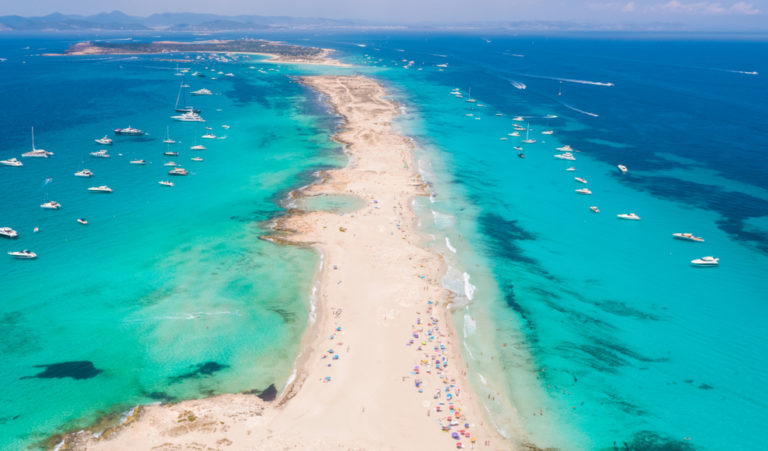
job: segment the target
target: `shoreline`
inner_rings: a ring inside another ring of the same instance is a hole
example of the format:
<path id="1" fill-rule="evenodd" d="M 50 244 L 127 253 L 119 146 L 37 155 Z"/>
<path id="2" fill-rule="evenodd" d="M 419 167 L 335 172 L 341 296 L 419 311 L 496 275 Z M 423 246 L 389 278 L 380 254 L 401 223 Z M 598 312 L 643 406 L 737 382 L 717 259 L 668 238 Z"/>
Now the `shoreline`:
<path id="1" fill-rule="evenodd" d="M 66 449 L 146 449 L 154 446 L 231 445 L 293 446 L 325 449 L 338 447 L 371 449 L 456 448 L 460 440 L 466 449 L 475 444 L 486 449 L 534 448 L 519 436 L 507 441 L 496 431 L 468 381 L 450 311 L 451 293 L 439 284 L 446 267 L 442 257 L 422 247 L 412 200 L 425 194 L 424 183 L 416 169 L 412 140 L 392 131 L 392 120 L 401 113 L 380 84 L 365 77 L 323 76 L 301 78 L 301 82 L 321 93 L 344 120 L 333 139 L 342 144 L 349 159 L 345 167 L 321 172 L 318 181 L 290 192 L 292 196 L 355 194 L 367 203 L 361 209 L 343 215 L 322 211 L 295 211 L 275 220 L 274 234 L 261 238 L 278 243 L 314 247 L 320 254 L 308 326 L 289 381 L 274 403 L 268 404 L 250 394 L 225 395 L 161 406 L 154 405 L 138 407 L 132 420 L 105 432 L 99 438 L 83 431 L 65 437 Z M 458 441 L 450 436 L 462 430 Z"/>

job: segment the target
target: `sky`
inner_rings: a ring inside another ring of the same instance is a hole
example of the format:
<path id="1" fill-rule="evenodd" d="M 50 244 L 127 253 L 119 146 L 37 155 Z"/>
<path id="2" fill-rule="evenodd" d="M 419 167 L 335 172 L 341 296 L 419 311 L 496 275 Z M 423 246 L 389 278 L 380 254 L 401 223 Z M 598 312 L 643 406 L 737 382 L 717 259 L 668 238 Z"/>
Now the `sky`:
<path id="1" fill-rule="evenodd" d="M 201 12 L 228 15 L 250 14 L 271 16 L 316 17 L 335 19 L 352 19 L 382 22 L 436 22 L 549 20 L 591 23 L 630 23 L 673 22 L 691 24 L 723 24 L 738 28 L 742 25 L 768 29 L 768 0 L 724 0 L 720 1 L 698 0 L 278 0 L 37 0 L 0 0 L 0 15 L 18 14 L 24 16 L 38 16 L 56 12 L 88 15 L 106 11 L 119 10 L 127 14 L 143 16 L 164 12 Z"/>

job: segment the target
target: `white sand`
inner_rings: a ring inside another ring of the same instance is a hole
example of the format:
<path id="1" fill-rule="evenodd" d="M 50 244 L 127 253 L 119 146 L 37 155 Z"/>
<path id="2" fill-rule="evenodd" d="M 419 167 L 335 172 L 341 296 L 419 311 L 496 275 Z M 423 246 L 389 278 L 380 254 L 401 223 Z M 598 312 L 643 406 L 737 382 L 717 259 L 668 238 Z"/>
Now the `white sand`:
<path id="1" fill-rule="evenodd" d="M 324 172 L 324 182 L 307 186 L 297 195 L 354 194 L 366 200 L 367 206 L 346 216 L 327 212 L 300 213 L 278 220 L 276 240 L 314 246 L 324 255 L 324 265 L 318 276 L 317 319 L 307 332 L 304 349 L 297 365 L 297 378 L 275 403 L 265 403 L 251 395 L 228 395 L 165 406 L 142 407 L 130 422 L 97 438 L 85 432 L 67 437 L 67 447 L 78 449 L 131 450 L 142 449 L 366 449 L 429 450 L 458 448 L 450 433 L 462 430 L 476 439 L 475 448 L 488 450 L 520 448 L 523 437 L 507 442 L 488 424 L 466 377 L 447 308 L 450 294 L 439 285 L 445 267 L 440 257 L 422 248 L 411 203 L 415 196 L 424 195 L 423 183 L 415 170 L 410 140 L 391 131 L 391 122 L 398 114 L 398 106 L 385 98 L 387 92 L 375 81 L 362 77 L 307 77 L 302 81 L 325 95 L 347 123 L 335 138 L 344 144 L 350 160 L 346 168 Z M 458 426 L 443 432 L 440 424 L 449 425 L 450 403 L 459 411 Z M 425 362 L 447 357 L 447 370 Z M 458 440 L 468 449 L 473 447 L 468 435 Z M 420 393 L 414 380 L 422 379 Z M 445 388 L 451 386 L 452 403 Z M 411 374 L 418 364 L 420 375 Z M 443 401 L 442 413 L 435 409 Z"/>

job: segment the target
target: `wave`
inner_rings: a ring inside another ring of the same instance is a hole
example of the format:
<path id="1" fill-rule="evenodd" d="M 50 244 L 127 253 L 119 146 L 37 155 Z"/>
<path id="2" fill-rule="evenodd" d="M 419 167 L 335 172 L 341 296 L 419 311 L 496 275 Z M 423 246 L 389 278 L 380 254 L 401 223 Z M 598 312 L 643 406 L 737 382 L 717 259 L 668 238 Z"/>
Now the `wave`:
<path id="1" fill-rule="evenodd" d="M 457 250 L 452 246 L 450 241 L 448 237 L 445 237 L 445 240 L 446 246 L 452 253 L 456 254 Z"/>
<path id="2" fill-rule="evenodd" d="M 433 220 L 436 227 L 443 229 L 449 227 L 453 224 L 454 218 L 452 215 L 441 213 L 435 212 L 437 211 L 432 210 Z"/>
<path id="3" fill-rule="evenodd" d="M 481 381 L 484 385 L 487 385 L 487 381 L 484 376 L 480 373 L 477 373 L 477 374 Z"/>
<path id="4" fill-rule="evenodd" d="M 463 330 L 465 338 L 475 333 L 477 329 L 477 325 L 475 320 L 471 316 L 467 311 L 464 315 L 464 321 Z"/>
<path id="5" fill-rule="evenodd" d="M 586 115 L 593 117 L 599 117 L 599 115 L 595 113 L 588 112 L 574 107 L 567 104 L 563 103 L 564 106 L 572 110 L 580 113 Z"/>
<path id="6" fill-rule="evenodd" d="M 466 272 L 463 273 L 464 287 L 464 291 L 466 296 L 470 301 L 473 300 L 474 294 L 476 290 L 476 286 L 470 283 L 470 275 Z"/>
<path id="7" fill-rule="evenodd" d="M 520 90 L 525 90 L 527 86 L 524 83 L 515 81 L 510 81 L 511 84 L 516 88 Z"/>

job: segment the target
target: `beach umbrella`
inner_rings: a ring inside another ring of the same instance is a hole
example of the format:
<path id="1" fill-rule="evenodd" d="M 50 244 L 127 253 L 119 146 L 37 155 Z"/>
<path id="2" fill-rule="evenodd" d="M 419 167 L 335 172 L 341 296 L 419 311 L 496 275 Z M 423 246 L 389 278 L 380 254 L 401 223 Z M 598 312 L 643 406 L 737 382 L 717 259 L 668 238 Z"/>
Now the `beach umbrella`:
<path id="1" fill-rule="evenodd" d="M 452 438 L 453 438 L 457 440 L 459 439 L 459 434 L 456 432 L 454 432 L 451 434 Z"/>

